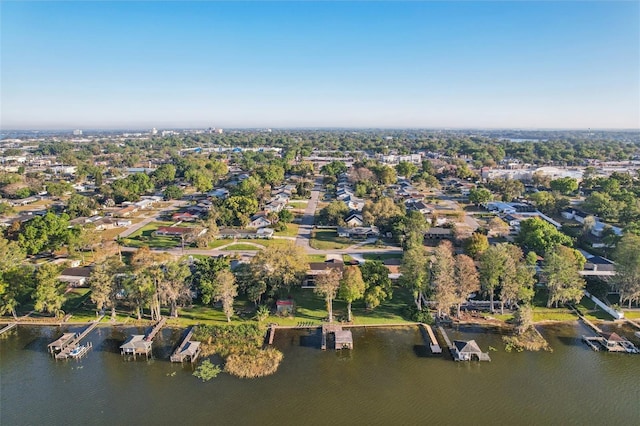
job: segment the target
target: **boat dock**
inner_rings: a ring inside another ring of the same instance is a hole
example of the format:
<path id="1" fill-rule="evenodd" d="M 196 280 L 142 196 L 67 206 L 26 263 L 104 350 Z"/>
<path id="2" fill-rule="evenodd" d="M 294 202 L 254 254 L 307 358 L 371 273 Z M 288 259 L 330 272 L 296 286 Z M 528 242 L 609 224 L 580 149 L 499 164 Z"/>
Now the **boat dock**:
<path id="1" fill-rule="evenodd" d="M 604 333 L 600 335 L 591 337 L 582 335 L 582 340 L 595 351 L 599 351 L 601 349 L 611 352 L 617 352 L 633 354 L 640 354 L 640 351 L 632 342 L 625 338 L 620 336 L 616 333 Z"/>
<path id="2" fill-rule="evenodd" d="M 165 324 L 167 319 L 163 316 L 153 327 L 149 332 L 145 335 L 144 340 L 148 341 L 152 341 L 153 339 Z"/>
<path id="3" fill-rule="evenodd" d="M 171 356 L 170 359 L 171 362 L 183 362 L 188 359 L 191 363 L 195 362 L 201 351 L 200 346 L 200 342 L 192 341 L 191 340 L 194 330 L 192 326 L 188 331 L 181 343 Z"/>
<path id="4" fill-rule="evenodd" d="M 345 349 L 353 349 L 353 341 L 352 332 L 348 330 L 343 330 L 341 325 L 326 323 L 322 325 L 322 330 L 321 349 L 326 351 L 327 347 L 327 335 L 332 333 L 334 336 L 335 350 Z"/>
<path id="5" fill-rule="evenodd" d="M 146 335 L 131 335 L 120 347 L 122 355 L 133 355 L 135 359 L 137 355 L 144 355 L 148 358 L 152 348 L 153 339 L 162 328 L 166 322 L 166 318 L 162 317 L 150 330 Z"/>
<path id="6" fill-rule="evenodd" d="M 275 337 L 275 334 L 277 325 L 273 324 L 271 324 L 268 329 L 267 333 L 268 333 L 267 345 L 272 345 Z"/>
<path id="7" fill-rule="evenodd" d="M 7 332 L 16 327 L 17 327 L 18 323 L 16 322 L 12 323 L 10 323 L 1 329 L 0 330 L 0 335 L 1 335 L 6 332 Z"/>
<path id="8" fill-rule="evenodd" d="M 442 350 L 430 325 L 422 323 L 420 328 L 422 332 L 425 343 L 430 347 L 431 353 L 436 354 L 441 354 Z"/>
<path id="9" fill-rule="evenodd" d="M 438 330 L 439 330 L 446 344 L 450 351 L 453 351 L 454 347 L 449 338 L 446 332 L 442 326 L 438 326 Z"/>
<path id="10" fill-rule="evenodd" d="M 50 353 L 55 355 L 55 359 L 66 359 L 70 357 L 77 357 L 77 352 L 73 354 L 71 353 L 81 347 L 80 342 L 97 326 L 104 316 L 103 315 L 91 323 L 85 330 L 78 334 L 76 333 L 65 333 L 60 338 L 48 345 Z M 89 342 L 88 346 L 83 346 L 88 349 L 92 346 Z M 80 355 L 84 355 L 85 351 Z"/>

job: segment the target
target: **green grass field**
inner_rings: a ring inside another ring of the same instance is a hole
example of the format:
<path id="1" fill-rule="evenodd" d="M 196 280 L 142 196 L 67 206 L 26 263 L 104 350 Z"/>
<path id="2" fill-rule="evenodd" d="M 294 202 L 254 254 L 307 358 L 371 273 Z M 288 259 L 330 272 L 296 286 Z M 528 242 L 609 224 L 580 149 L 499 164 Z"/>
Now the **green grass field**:
<path id="1" fill-rule="evenodd" d="M 225 248 L 224 250 L 235 251 L 255 251 L 260 250 L 260 248 L 250 244 L 237 243 L 239 244 L 233 244 Z"/>
<path id="2" fill-rule="evenodd" d="M 277 232 L 274 233 L 274 235 L 279 236 L 292 237 L 296 237 L 298 234 L 299 227 L 300 225 L 296 223 L 290 223 L 286 224 L 287 228 L 285 231 Z"/>
<path id="3" fill-rule="evenodd" d="M 402 254 L 400 253 L 382 253 L 378 254 L 372 253 L 364 253 L 363 256 L 365 260 L 379 260 L 383 261 L 389 259 L 402 259 Z"/>
<path id="4" fill-rule="evenodd" d="M 311 240 L 310 241 L 310 246 L 315 249 L 322 250 L 343 249 L 355 244 L 355 243 L 348 239 L 343 237 L 338 237 L 336 230 L 330 229 L 319 229 L 313 231 Z"/>
<path id="5" fill-rule="evenodd" d="M 180 237 L 160 236 L 153 235 L 158 228 L 165 226 L 171 226 L 173 222 L 151 222 L 138 230 L 129 236 L 123 239 L 123 245 L 131 247 L 138 247 L 147 246 L 151 248 L 171 248 L 178 247 L 181 243 Z"/>

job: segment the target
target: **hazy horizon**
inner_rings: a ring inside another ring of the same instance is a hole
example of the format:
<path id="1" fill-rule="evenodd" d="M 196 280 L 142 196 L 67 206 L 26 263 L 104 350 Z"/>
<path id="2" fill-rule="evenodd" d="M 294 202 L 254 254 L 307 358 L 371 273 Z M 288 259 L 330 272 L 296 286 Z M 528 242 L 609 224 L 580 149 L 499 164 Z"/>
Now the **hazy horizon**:
<path id="1" fill-rule="evenodd" d="M 269 3 L 173 2 L 1 2 L 0 128 L 14 130 L 222 128 L 469 129 L 576 130 L 635 130 L 640 128 L 640 4 L 636 2 L 374 2 Z"/>

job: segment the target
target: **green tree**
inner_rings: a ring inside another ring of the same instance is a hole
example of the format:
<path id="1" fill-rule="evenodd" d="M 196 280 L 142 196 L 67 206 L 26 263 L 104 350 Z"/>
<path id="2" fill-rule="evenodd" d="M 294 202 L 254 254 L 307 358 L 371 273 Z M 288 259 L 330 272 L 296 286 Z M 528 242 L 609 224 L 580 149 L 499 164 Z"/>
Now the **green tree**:
<path id="1" fill-rule="evenodd" d="M 442 241 L 436 248 L 434 252 L 434 258 L 431 267 L 431 284 L 433 288 L 433 295 L 439 315 L 445 314 L 449 314 L 451 309 L 456 303 L 455 263 L 453 253 L 453 248 L 450 241 Z"/>
<path id="2" fill-rule="evenodd" d="M 322 209 L 320 210 L 319 217 L 321 223 L 323 224 L 336 226 L 343 226 L 345 217 L 350 211 L 347 205 L 342 201 L 335 200 L 330 203 Z"/>
<path id="3" fill-rule="evenodd" d="M 455 256 L 455 263 L 454 268 L 456 285 L 455 287 L 455 291 L 457 302 L 457 316 L 460 317 L 460 312 L 461 304 L 466 302 L 470 296 L 472 294 L 480 290 L 479 276 L 478 271 L 472 258 L 463 254 L 459 254 Z"/>
<path id="4" fill-rule="evenodd" d="M 493 303 L 495 294 L 500 285 L 500 281 L 504 271 L 504 252 L 499 245 L 492 245 L 480 255 L 480 263 L 479 270 L 480 282 L 483 292 L 489 296 L 491 305 L 490 310 L 494 313 L 494 303 Z"/>
<path id="5" fill-rule="evenodd" d="M 117 273 L 122 271 L 124 264 L 115 256 L 95 265 L 88 279 L 91 290 L 90 298 L 96 305 L 99 312 L 106 308 L 111 309 L 111 319 L 115 321 L 116 317 L 117 294 L 121 291 L 121 280 Z"/>
<path id="6" fill-rule="evenodd" d="M 557 245 L 549 250 L 545 255 L 545 259 L 543 267 L 543 273 L 546 278 L 549 295 L 547 303 L 547 307 L 551 307 L 555 302 L 556 308 L 560 302 L 561 304 L 572 302 L 577 303 L 582 299 L 585 282 L 579 273 L 584 268 L 585 259 L 579 251 L 561 245 Z"/>
<path id="7" fill-rule="evenodd" d="M 234 312 L 233 305 L 234 300 L 238 293 L 238 288 L 235 277 L 229 270 L 225 269 L 216 273 L 214 280 L 215 284 L 214 300 L 222 302 L 222 307 L 228 322 L 230 322 Z"/>
<path id="8" fill-rule="evenodd" d="M 324 298 L 327 305 L 328 319 L 329 322 L 333 322 L 333 313 L 332 304 L 337 295 L 342 277 L 342 272 L 336 268 L 328 268 L 325 272 L 316 276 L 314 292 Z"/>
<path id="9" fill-rule="evenodd" d="M 340 161 L 333 161 L 321 167 L 320 172 L 325 175 L 336 177 L 341 174 L 347 171 L 347 168 L 344 162 Z"/>
<path id="10" fill-rule="evenodd" d="M 193 282 L 196 288 L 200 293 L 203 304 L 208 305 L 214 299 L 215 291 L 215 277 L 219 271 L 225 270 L 229 268 L 229 259 L 226 257 L 208 257 L 203 259 L 199 259 L 194 263 Z"/>
<path id="11" fill-rule="evenodd" d="M 398 174 L 407 178 L 410 179 L 418 172 L 418 168 L 415 164 L 408 162 L 404 161 L 400 161 L 396 167 L 395 167 Z"/>
<path id="12" fill-rule="evenodd" d="M 254 198 L 243 196 L 231 196 L 224 201 L 223 205 L 232 212 L 235 224 L 243 226 L 247 224 L 251 215 L 255 214 L 258 209 L 258 201 Z"/>
<path id="13" fill-rule="evenodd" d="M 58 216 L 49 211 L 45 216 L 39 216 L 25 223 L 24 223 L 18 236 L 18 242 L 23 249 L 30 255 L 38 254 L 46 250 L 52 251 L 57 249 L 68 243 L 71 233 L 69 227 L 68 216 L 64 214 Z"/>
<path id="14" fill-rule="evenodd" d="M 392 282 L 388 275 L 390 270 L 380 261 L 366 261 L 361 267 L 361 271 L 363 279 L 367 287 L 364 298 L 367 309 L 373 309 L 381 304 L 383 301 L 392 297 Z"/>
<path id="15" fill-rule="evenodd" d="M 174 181 L 176 176 L 176 167 L 172 164 L 162 164 L 153 172 L 152 177 L 152 181 L 154 181 L 157 187 L 160 187 Z"/>
<path id="16" fill-rule="evenodd" d="M 535 218 L 527 219 L 520 223 L 520 232 L 517 239 L 520 244 L 538 253 L 545 253 L 550 250 L 559 245 L 572 245 L 572 239 L 568 236 L 559 231 L 550 223 L 536 216 Z"/>
<path id="17" fill-rule="evenodd" d="M 472 188 L 469 192 L 469 202 L 478 205 L 486 203 L 492 200 L 493 198 L 492 192 L 485 188 Z"/>
<path id="18" fill-rule="evenodd" d="M 416 308 L 421 312 L 423 308 L 422 303 L 426 299 L 425 294 L 429 289 L 429 259 L 427 255 L 426 250 L 423 246 L 413 246 L 403 252 L 402 262 L 399 270 L 402 272 L 401 285 L 411 290 L 413 295 Z"/>
<path id="19" fill-rule="evenodd" d="M 352 265 L 345 267 L 339 290 L 339 297 L 347 302 L 348 321 L 352 322 L 352 302 L 363 298 L 366 290 L 366 285 L 363 279 L 359 266 Z"/>
<path id="20" fill-rule="evenodd" d="M 191 272 L 188 266 L 184 263 L 173 261 L 165 263 L 163 270 L 163 275 L 159 283 L 159 294 L 161 303 L 169 305 L 171 317 L 178 317 L 178 304 L 182 302 L 189 302 L 192 300 L 191 289 L 191 284 L 190 280 Z"/>
<path id="21" fill-rule="evenodd" d="M 286 294 L 292 286 L 301 284 L 308 267 L 308 262 L 305 254 L 292 244 L 287 245 L 268 247 L 258 253 L 250 262 L 250 268 L 253 279 L 260 281 L 264 281 L 271 295 Z"/>
<path id="22" fill-rule="evenodd" d="M 575 192 L 578 188 L 578 182 L 575 178 L 567 177 L 556 179 L 550 182 L 550 188 L 553 190 L 565 195 L 568 195 Z"/>
<path id="23" fill-rule="evenodd" d="M 489 242 L 487 236 L 481 233 L 475 232 L 469 238 L 465 240 L 464 245 L 464 249 L 467 254 L 473 258 L 477 258 L 485 251 L 489 248 Z"/>
<path id="24" fill-rule="evenodd" d="M 613 254 L 613 258 L 616 263 L 616 275 L 612 278 L 612 282 L 617 290 L 620 292 L 620 304 L 627 302 L 630 309 L 632 302 L 638 303 L 640 299 L 640 236 L 630 233 L 626 233 L 619 242 Z"/>
<path id="25" fill-rule="evenodd" d="M 182 190 L 179 186 L 175 185 L 171 185 L 167 186 L 163 194 L 165 200 L 178 200 L 182 198 L 184 194 Z"/>
<path id="26" fill-rule="evenodd" d="M 63 304 L 64 300 L 63 290 L 64 286 L 57 280 L 60 270 L 60 266 L 50 263 L 46 263 L 38 267 L 36 274 L 36 288 L 33 297 L 35 302 L 34 309 L 40 312 L 54 313 L 57 316 Z"/>

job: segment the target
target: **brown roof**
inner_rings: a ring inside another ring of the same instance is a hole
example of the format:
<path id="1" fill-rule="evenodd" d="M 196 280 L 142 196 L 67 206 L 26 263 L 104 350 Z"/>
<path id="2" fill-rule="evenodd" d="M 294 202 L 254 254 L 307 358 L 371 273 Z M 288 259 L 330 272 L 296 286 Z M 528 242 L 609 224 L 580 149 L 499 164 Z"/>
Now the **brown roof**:
<path id="1" fill-rule="evenodd" d="M 180 234 L 186 234 L 191 232 L 195 229 L 194 228 L 184 227 L 158 227 L 157 232 L 165 233 Z"/>
<path id="2" fill-rule="evenodd" d="M 608 341 L 615 342 L 621 342 L 625 340 L 620 336 L 616 333 L 614 332 L 612 333 L 604 333 L 602 334 L 604 338 Z"/>

